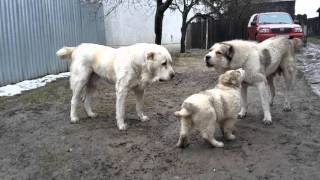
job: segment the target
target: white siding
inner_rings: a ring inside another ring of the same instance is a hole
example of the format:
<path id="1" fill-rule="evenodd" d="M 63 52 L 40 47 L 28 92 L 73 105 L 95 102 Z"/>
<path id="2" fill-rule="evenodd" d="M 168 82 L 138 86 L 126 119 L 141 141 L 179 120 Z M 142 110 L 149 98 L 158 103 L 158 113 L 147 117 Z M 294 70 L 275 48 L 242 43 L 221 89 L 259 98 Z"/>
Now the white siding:
<path id="1" fill-rule="evenodd" d="M 154 32 L 154 28 L 155 4 L 151 5 L 141 3 L 141 4 L 134 7 L 126 4 L 120 6 L 108 16 L 105 19 L 106 39 L 107 45 L 115 47 L 121 46 L 128 45 L 141 42 L 154 43 L 155 36 Z M 173 11 L 169 9 L 165 13 L 163 24 L 162 44 L 167 45 L 170 47 L 179 48 L 179 46 L 181 35 L 180 29 L 181 27 L 181 13 L 177 11 Z"/>

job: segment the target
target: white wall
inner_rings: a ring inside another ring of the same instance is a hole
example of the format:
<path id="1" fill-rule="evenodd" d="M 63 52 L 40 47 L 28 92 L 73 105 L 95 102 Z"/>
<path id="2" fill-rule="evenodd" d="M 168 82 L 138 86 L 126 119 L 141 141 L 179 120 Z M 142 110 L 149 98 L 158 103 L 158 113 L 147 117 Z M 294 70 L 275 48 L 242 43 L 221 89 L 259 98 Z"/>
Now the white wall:
<path id="1" fill-rule="evenodd" d="M 106 40 L 107 45 L 115 47 L 121 46 L 128 45 L 141 42 L 154 43 L 155 36 L 154 29 L 155 3 L 151 6 L 146 3 L 142 3 L 134 7 L 124 4 L 120 6 L 108 16 L 105 18 Z M 180 30 L 181 24 L 181 16 L 180 12 L 176 11 L 171 11 L 169 8 L 165 13 L 163 22 L 163 26 L 162 43 L 171 47 L 175 46 L 179 46 L 180 42 L 181 34 Z"/>

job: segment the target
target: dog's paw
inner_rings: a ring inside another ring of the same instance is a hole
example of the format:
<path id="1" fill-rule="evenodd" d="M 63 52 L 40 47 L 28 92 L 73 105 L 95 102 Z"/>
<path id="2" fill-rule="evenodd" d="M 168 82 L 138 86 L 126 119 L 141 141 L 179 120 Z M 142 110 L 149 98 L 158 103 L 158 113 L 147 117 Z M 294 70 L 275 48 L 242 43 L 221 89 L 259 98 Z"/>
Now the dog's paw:
<path id="1" fill-rule="evenodd" d="M 239 114 L 238 112 L 238 119 L 242 119 L 246 117 L 247 113 L 247 112 L 242 113 L 241 111 Z"/>
<path id="2" fill-rule="evenodd" d="M 185 137 L 180 137 L 178 142 L 177 142 L 176 146 L 180 148 L 184 148 L 188 146 L 189 146 L 188 139 Z"/>
<path id="3" fill-rule="evenodd" d="M 285 112 L 290 112 L 291 110 L 291 108 L 290 103 L 286 102 L 284 105 L 283 110 Z"/>
<path id="4" fill-rule="evenodd" d="M 139 118 L 142 122 L 149 121 L 151 119 L 147 116 L 143 115 L 144 116 L 140 116 Z"/>
<path id="5" fill-rule="evenodd" d="M 185 148 L 189 146 L 189 143 L 188 142 L 184 143 L 179 143 L 179 141 L 176 145 L 176 147 L 181 148 Z"/>
<path id="6" fill-rule="evenodd" d="M 78 123 L 79 122 L 79 118 L 77 117 L 72 117 L 70 121 L 70 123 Z"/>
<path id="7" fill-rule="evenodd" d="M 227 136 L 226 134 L 226 139 L 229 140 L 235 140 L 236 138 L 236 136 L 232 134 L 228 134 Z"/>
<path id="8" fill-rule="evenodd" d="M 97 113 L 92 113 L 94 112 L 90 113 L 87 115 L 91 118 L 93 118 L 97 117 Z"/>
<path id="9" fill-rule="evenodd" d="M 118 124 L 118 129 L 121 131 L 127 130 L 127 124 L 125 123 L 121 123 L 123 124 Z"/>
<path id="10" fill-rule="evenodd" d="M 284 112 L 290 112 L 291 111 L 291 107 L 287 105 L 285 105 L 283 109 Z"/>
<path id="11" fill-rule="evenodd" d="M 291 108 L 289 107 L 284 107 L 283 110 L 285 112 L 290 112 L 291 110 Z"/>
<path id="12" fill-rule="evenodd" d="M 265 118 L 262 120 L 263 124 L 267 125 L 271 125 L 272 124 L 272 120 L 270 119 Z"/>
<path id="13" fill-rule="evenodd" d="M 220 148 L 224 147 L 224 143 L 222 142 L 217 141 L 213 144 L 215 148 L 216 147 L 219 147 Z"/>

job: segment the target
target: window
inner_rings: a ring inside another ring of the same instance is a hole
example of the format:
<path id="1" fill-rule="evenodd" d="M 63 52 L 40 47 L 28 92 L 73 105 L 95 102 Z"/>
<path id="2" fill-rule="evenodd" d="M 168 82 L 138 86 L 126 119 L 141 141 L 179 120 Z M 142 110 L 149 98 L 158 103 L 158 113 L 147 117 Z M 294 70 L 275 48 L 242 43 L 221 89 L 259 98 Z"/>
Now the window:
<path id="1" fill-rule="evenodd" d="M 257 19 L 258 15 L 254 15 L 256 16 L 254 17 L 252 22 L 255 23 L 257 23 Z"/>
<path id="2" fill-rule="evenodd" d="M 292 24 L 293 22 L 289 14 L 279 13 L 276 13 L 272 14 L 261 14 L 259 18 L 259 24 Z"/>

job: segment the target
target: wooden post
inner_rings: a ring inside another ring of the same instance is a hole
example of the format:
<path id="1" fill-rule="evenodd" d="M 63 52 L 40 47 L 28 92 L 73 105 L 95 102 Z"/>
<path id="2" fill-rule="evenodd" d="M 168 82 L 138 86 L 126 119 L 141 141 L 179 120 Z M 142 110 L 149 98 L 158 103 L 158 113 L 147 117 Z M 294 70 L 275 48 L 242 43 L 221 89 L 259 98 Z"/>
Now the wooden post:
<path id="1" fill-rule="evenodd" d="M 320 8 L 316 11 L 319 13 L 318 18 L 318 22 L 317 33 L 316 31 L 317 35 L 320 35 Z"/>
<path id="2" fill-rule="evenodd" d="M 206 18 L 206 43 L 205 48 L 208 49 L 208 30 L 209 22 L 208 24 L 209 18 Z"/>

